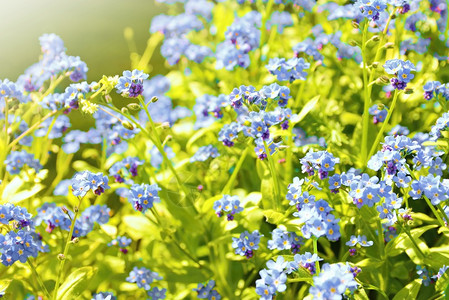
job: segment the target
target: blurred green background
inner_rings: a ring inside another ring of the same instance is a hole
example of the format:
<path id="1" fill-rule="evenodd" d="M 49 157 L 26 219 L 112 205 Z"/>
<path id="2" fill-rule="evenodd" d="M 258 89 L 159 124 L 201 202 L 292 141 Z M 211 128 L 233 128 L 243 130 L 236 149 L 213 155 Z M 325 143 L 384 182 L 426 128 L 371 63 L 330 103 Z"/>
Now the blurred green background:
<path id="1" fill-rule="evenodd" d="M 121 74 L 123 70 L 130 69 L 129 47 L 123 33 L 125 28 L 129 27 L 133 29 L 135 43 L 139 54 L 143 53 L 148 38 L 151 19 L 156 15 L 164 12 L 168 6 L 149 0 L 78 0 L 74 1 L 36 0 L 0 0 L 0 79 L 7 78 L 14 81 L 29 66 L 38 61 L 40 53 L 39 36 L 45 33 L 56 33 L 64 40 L 68 55 L 79 56 L 86 62 L 89 69 L 87 82 L 99 80 L 103 74 L 108 75 Z M 154 68 L 152 75 L 163 72 L 163 61 L 157 49 L 152 62 Z"/>

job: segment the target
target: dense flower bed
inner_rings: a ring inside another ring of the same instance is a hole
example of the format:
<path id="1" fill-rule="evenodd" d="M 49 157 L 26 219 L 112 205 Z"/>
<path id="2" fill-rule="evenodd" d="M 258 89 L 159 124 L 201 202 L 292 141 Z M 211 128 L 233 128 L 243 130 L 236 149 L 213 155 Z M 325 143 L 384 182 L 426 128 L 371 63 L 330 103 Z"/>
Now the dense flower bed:
<path id="1" fill-rule="evenodd" d="M 88 66 L 78 56 L 70 56 L 60 36 L 45 33 L 40 39 L 42 53 L 38 62 L 28 68 L 16 81 L 0 79 L 1 136 L 0 147 L 0 227 L 0 293 L 12 299 L 344 299 L 443 299 L 449 292 L 449 182 L 447 168 L 449 148 L 449 98 L 448 7 L 447 1 L 388 0 L 335 2 L 300 0 L 215 1 L 209 0 L 157 0 L 170 6 L 170 15 L 159 15 L 151 21 L 149 43 L 142 55 L 132 53 L 130 71 L 87 81 Z M 159 44 L 168 69 L 165 76 L 151 73 L 151 59 Z M 90 129 L 71 126 L 74 120 L 93 125 Z"/>

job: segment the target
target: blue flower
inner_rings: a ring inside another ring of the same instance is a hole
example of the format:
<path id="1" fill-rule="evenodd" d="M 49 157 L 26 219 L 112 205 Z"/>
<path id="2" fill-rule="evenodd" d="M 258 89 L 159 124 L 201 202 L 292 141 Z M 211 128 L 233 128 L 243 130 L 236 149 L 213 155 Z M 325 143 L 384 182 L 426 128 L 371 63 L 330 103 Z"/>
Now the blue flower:
<path id="1" fill-rule="evenodd" d="M 192 290 L 197 292 L 197 294 L 198 298 L 203 299 L 214 299 L 218 300 L 221 299 L 221 295 L 214 289 L 215 285 L 215 281 L 214 280 L 210 280 L 206 283 L 208 284 L 199 283 L 197 287 Z"/>
<path id="2" fill-rule="evenodd" d="M 140 268 L 134 267 L 132 271 L 130 272 L 128 277 L 126 279 L 127 281 L 132 283 L 136 283 L 139 288 L 142 288 L 147 291 L 151 289 L 150 283 L 151 284 L 156 280 L 160 280 L 163 278 L 162 277 L 158 275 L 158 273 L 151 271 L 151 270 L 144 267 Z"/>
<path id="3" fill-rule="evenodd" d="M 132 203 L 134 208 L 138 211 L 144 212 L 148 209 L 152 208 L 154 202 L 161 202 L 157 192 L 161 190 L 157 184 L 147 185 L 149 184 L 143 184 L 139 185 L 134 183 L 131 188 L 128 200 Z"/>
<path id="4" fill-rule="evenodd" d="M 6 166 L 6 170 L 12 175 L 19 174 L 22 168 L 26 165 L 31 168 L 38 172 L 42 169 L 42 166 L 37 159 L 34 159 L 34 155 L 23 150 L 21 151 L 13 151 L 9 154 L 4 162 Z"/>
<path id="5" fill-rule="evenodd" d="M 103 175 L 101 172 L 95 174 L 89 171 L 82 171 L 84 172 L 79 172 L 74 175 L 72 179 L 72 191 L 74 196 L 80 197 L 84 197 L 89 190 L 92 190 L 96 195 L 100 195 L 110 188 L 108 184 L 108 177 Z"/>
<path id="6" fill-rule="evenodd" d="M 262 235 L 257 231 L 259 230 L 256 230 L 251 233 L 247 231 L 241 233 L 239 238 L 237 238 L 233 237 L 232 247 L 235 249 L 236 254 L 250 258 L 253 256 L 255 250 L 259 249 L 259 245 L 260 239 L 263 235 Z"/>
<path id="7" fill-rule="evenodd" d="M 219 156 L 221 156 L 220 155 L 217 149 L 212 145 L 208 145 L 206 146 L 200 147 L 190 159 L 190 162 L 194 162 L 198 161 L 203 162 L 210 158 L 215 158 Z"/>
<path id="8" fill-rule="evenodd" d="M 143 92 L 143 80 L 147 79 L 148 75 L 139 70 L 136 69 L 132 71 L 124 71 L 123 76 L 119 77 L 117 85 L 115 87 L 117 90 L 117 92 L 127 97 L 134 98 L 142 94 Z"/>
<path id="9" fill-rule="evenodd" d="M 223 198 L 214 202 L 214 204 L 213 208 L 218 217 L 225 215 L 227 216 L 227 220 L 230 221 L 234 219 L 234 215 L 243 211 L 243 207 L 240 206 L 240 201 L 238 196 L 223 195 Z"/>
<path id="10" fill-rule="evenodd" d="M 154 287 L 149 291 L 148 291 L 147 295 L 149 296 L 151 300 L 156 300 L 165 299 L 166 297 L 166 293 L 167 289 L 163 288 L 164 289 L 160 289 L 156 287 Z M 215 298 L 218 299 L 220 298 Z"/>
<path id="11" fill-rule="evenodd" d="M 91 300 L 115 300 L 118 298 L 114 296 L 112 292 L 100 292 L 93 295 Z"/>

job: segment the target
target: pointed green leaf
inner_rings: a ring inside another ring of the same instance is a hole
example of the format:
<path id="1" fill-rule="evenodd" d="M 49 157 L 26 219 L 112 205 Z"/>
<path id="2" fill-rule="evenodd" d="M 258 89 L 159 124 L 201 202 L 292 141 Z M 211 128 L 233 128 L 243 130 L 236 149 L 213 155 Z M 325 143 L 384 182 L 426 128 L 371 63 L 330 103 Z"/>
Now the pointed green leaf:
<path id="1" fill-rule="evenodd" d="M 90 267 L 81 267 L 70 274 L 64 282 L 60 287 L 58 291 L 58 295 L 57 299 L 64 300 L 70 300 L 75 299 L 80 296 L 82 292 L 86 289 L 90 280 L 96 272 L 96 268 Z"/>

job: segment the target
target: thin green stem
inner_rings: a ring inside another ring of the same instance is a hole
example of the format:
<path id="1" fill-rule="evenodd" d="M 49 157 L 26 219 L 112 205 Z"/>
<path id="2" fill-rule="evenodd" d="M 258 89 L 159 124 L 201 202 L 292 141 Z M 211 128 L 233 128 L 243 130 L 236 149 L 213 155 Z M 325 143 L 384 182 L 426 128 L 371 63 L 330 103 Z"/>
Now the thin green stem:
<path id="1" fill-rule="evenodd" d="M 377 135 L 375 140 L 371 147 L 371 149 L 367 158 L 370 158 L 374 153 L 377 148 L 379 143 L 383 137 L 383 134 L 390 119 L 393 113 L 398 98 L 399 92 L 400 91 L 396 90 L 395 91 L 391 106 L 389 110 L 385 120 L 382 125 L 380 130 Z"/>
<path id="2" fill-rule="evenodd" d="M 241 155 L 237 163 L 235 168 L 232 173 L 232 174 L 223 189 L 222 192 L 223 195 L 226 194 L 230 193 L 236 178 L 249 152 L 250 147 L 247 146 Z"/>
<path id="3" fill-rule="evenodd" d="M 384 245 L 385 247 L 384 241 L 384 237 L 382 224 L 379 218 L 377 221 L 378 239 L 380 254 L 380 258 L 383 258 L 385 253 L 384 252 Z"/>
<path id="4" fill-rule="evenodd" d="M 438 211 L 436 210 L 434 206 L 428 198 L 429 197 L 423 196 L 426 202 L 430 208 L 440 224 L 443 228 L 445 225 L 445 224 Z"/>
<path id="5" fill-rule="evenodd" d="M 315 253 L 318 257 L 318 249 L 317 242 L 318 238 L 315 236 L 314 235 L 312 239 L 313 241 L 313 247 L 314 255 Z M 316 261 L 315 264 L 316 271 L 316 275 L 319 275 L 320 271 L 320 266 L 318 261 Z"/>
<path id="6" fill-rule="evenodd" d="M 188 192 L 185 187 L 182 183 L 180 178 L 173 166 L 170 160 L 167 156 L 163 147 L 162 142 L 159 136 L 158 132 L 149 112 L 147 107 L 141 95 L 140 97 L 139 95 L 138 99 L 144 109 L 147 116 L 149 120 L 150 125 L 153 135 L 155 143 L 154 143 L 157 148 L 163 157 L 164 160 L 175 177 L 179 186 L 183 191 L 185 193 L 185 197 L 188 198 Z M 192 200 L 191 198 L 192 205 L 195 211 L 198 213 L 194 204 L 193 198 Z"/>
<path id="7" fill-rule="evenodd" d="M 270 150 L 265 140 L 263 141 L 266 154 L 267 154 L 268 162 L 274 186 L 274 192 L 275 202 L 274 200 L 275 208 L 278 212 L 279 211 L 281 207 L 280 191 L 280 187 L 274 163 L 273 158 L 271 155 Z"/>
<path id="8" fill-rule="evenodd" d="M 419 253 L 421 257 L 421 259 L 424 259 L 425 257 L 424 253 L 421 250 L 413 237 L 410 233 L 410 232 L 409 228 L 406 228 L 399 223 L 398 223 L 399 225 L 402 229 L 407 235 L 416 249 Z"/>
<path id="9" fill-rule="evenodd" d="M 440 202 L 437 206 L 438 210 L 442 213 L 443 217 L 445 220 L 448 225 L 449 223 L 449 217 L 446 213 L 441 205 L 441 204 Z"/>
<path id="10" fill-rule="evenodd" d="M 25 131 L 11 142 L 8 146 L 8 150 L 15 146 L 18 142 L 29 134 L 33 131 L 44 122 L 44 121 L 57 114 L 60 111 L 52 111 L 41 119 L 36 123 L 34 124 Z"/>
<path id="11" fill-rule="evenodd" d="M 375 55 L 374 62 L 378 62 L 378 61 L 380 57 L 381 50 L 383 47 L 384 40 L 389 27 L 390 21 L 391 23 L 392 18 L 395 13 L 395 10 L 393 10 L 390 14 L 388 19 L 387 20 L 385 27 L 381 34 L 380 39 L 377 50 Z M 373 69 L 370 75 L 368 82 L 372 82 L 374 80 L 375 70 L 377 69 Z M 368 89 L 368 95 L 371 96 L 372 88 L 372 84 Z"/>
<path id="12" fill-rule="evenodd" d="M 32 272 L 36 278 L 42 290 L 48 299 L 51 299 L 51 297 L 49 293 L 42 280 L 42 279 L 37 272 L 37 271 L 35 267 L 29 258 L 27 262 L 30 267 L 30 268 L 32 271 Z"/>
<path id="13" fill-rule="evenodd" d="M 63 271 L 68 252 L 72 239 L 75 223 L 79 213 L 80 207 L 83 197 L 78 197 L 79 201 L 77 206 L 74 208 L 75 213 L 71 223 L 70 230 L 70 231 L 67 237 L 66 242 L 64 249 L 63 256 L 60 261 L 59 269 L 56 282 L 53 296 L 53 300 L 56 300 L 58 291 L 59 288 L 62 275 L 62 271 Z"/>
<path id="14" fill-rule="evenodd" d="M 362 166 L 366 165 L 367 157 L 368 138 L 369 120 L 369 116 L 370 96 L 368 92 L 368 83 L 369 85 L 368 76 L 367 64 L 366 45 L 367 35 L 369 22 L 366 20 L 363 32 L 362 41 L 362 45 L 361 49 L 363 62 L 363 68 L 364 102 L 364 110 L 362 118 L 362 146 L 361 150 L 362 162 Z"/>

